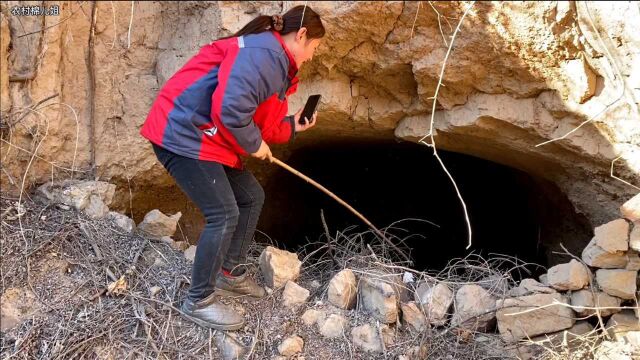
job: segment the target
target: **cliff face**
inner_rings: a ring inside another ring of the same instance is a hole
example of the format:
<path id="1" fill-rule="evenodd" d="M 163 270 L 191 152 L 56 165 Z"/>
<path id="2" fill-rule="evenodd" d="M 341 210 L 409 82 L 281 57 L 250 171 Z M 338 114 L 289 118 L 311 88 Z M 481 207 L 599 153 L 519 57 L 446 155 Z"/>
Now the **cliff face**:
<path id="1" fill-rule="evenodd" d="M 416 142 L 429 133 L 433 97 L 453 34 L 465 11 L 469 9 L 455 37 L 438 94 L 433 129 L 436 148 L 473 155 L 539 175 L 558 184 L 575 206 L 595 225 L 615 218 L 620 203 L 639 190 L 610 175 L 612 163 L 614 176 L 640 187 L 640 117 L 637 109 L 640 96 L 640 38 L 640 6 L 631 2 L 583 2 L 474 3 L 382 2 L 312 2 L 308 4 L 321 14 L 328 32 L 315 57 L 301 72 L 301 87 L 289 104 L 292 112 L 299 108 L 311 93 L 323 94 L 318 128 L 304 135 L 308 141 L 327 142 L 341 136 L 374 138 L 396 137 Z M 88 176 L 95 167 L 95 177 L 118 183 L 121 207 L 129 207 L 129 191 L 140 202 L 158 196 L 147 189 L 161 189 L 172 183 L 138 132 L 157 93 L 166 80 L 202 46 L 237 29 L 259 13 L 278 14 L 301 2 L 150 3 L 136 2 L 61 3 L 61 17 L 15 17 L 9 12 L 14 2 L 2 3 L 0 52 L 2 127 L 2 188 L 14 192 L 32 185 L 53 179 Z"/>

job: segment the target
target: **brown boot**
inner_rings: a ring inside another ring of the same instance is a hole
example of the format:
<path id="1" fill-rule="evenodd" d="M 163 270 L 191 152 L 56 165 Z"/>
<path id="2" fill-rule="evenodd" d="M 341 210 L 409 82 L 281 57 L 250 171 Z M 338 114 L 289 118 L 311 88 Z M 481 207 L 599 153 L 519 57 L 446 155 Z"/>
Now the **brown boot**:
<path id="1" fill-rule="evenodd" d="M 216 278 L 216 293 L 223 295 L 236 296 L 247 296 L 258 299 L 264 297 L 266 293 L 263 287 L 259 286 L 254 279 L 248 276 L 248 271 L 245 271 L 242 275 L 236 276 L 225 276 L 221 271 Z"/>
<path id="2" fill-rule="evenodd" d="M 220 330 L 237 330 L 243 327 L 245 322 L 243 316 L 239 314 L 229 306 L 223 304 L 216 300 L 213 293 L 205 298 L 195 302 L 188 297 L 182 304 L 181 310 L 184 317 L 204 327 Z"/>

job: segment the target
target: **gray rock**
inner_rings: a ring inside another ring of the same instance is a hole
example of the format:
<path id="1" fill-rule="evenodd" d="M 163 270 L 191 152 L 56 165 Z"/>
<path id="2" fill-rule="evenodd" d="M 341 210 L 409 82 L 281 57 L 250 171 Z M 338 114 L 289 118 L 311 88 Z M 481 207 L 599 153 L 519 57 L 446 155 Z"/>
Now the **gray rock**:
<path id="1" fill-rule="evenodd" d="M 630 248 L 636 251 L 636 252 L 640 252 L 640 220 L 633 222 L 633 228 L 630 234 L 629 244 Z"/>
<path id="2" fill-rule="evenodd" d="M 355 306 L 357 294 L 357 287 L 356 278 L 353 272 L 349 269 L 344 269 L 336 274 L 329 283 L 328 290 L 328 298 L 329 302 L 338 307 L 344 309 L 350 309 Z"/>
<path id="3" fill-rule="evenodd" d="M 603 291 L 610 295 L 629 300 L 635 299 L 637 275 L 638 271 L 633 271 L 614 269 L 600 269 L 596 271 L 596 279 L 598 284 Z"/>
<path id="4" fill-rule="evenodd" d="M 115 224 L 127 233 L 131 233 L 135 230 L 136 226 L 135 222 L 127 216 L 123 214 L 117 213 L 119 212 L 110 211 L 107 216 L 109 218 L 113 220 Z"/>
<path id="5" fill-rule="evenodd" d="M 401 304 L 402 315 L 403 321 L 407 323 L 412 326 L 412 328 L 420 332 L 426 329 L 427 324 L 427 320 L 425 316 L 422 312 L 418 307 L 415 302 L 410 302 Z"/>
<path id="6" fill-rule="evenodd" d="M 539 282 L 531 278 L 527 278 L 522 280 L 518 286 L 513 288 L 509 290 L 508 295 L 511 297 L 517 297 L 539 293 L 546 293 L 548 294 L 557 292 L 554 289 Z"/>
<path id="7" fill-rule="evenodd" d="M 327 338 L 331 338 L 342 337 L 346 329 L 348 322 L 346 318 L 340 315 L 334 314 L 330 314 L 324 321 L 318 322 L 319 327 L 319 331 L 321 335 Z"/>
<path id="8" fill-rule="evenodd" d="M 606 340 L 601 342 L 595 350 L 595 353 L 593 359 L 598 360 L 637 360 L 637 347 L 635 350 L 633 345 L 617 341 L 608 341 Z"/>
<path id="9" fill-rule="evenodd" d="M 633 250 L 631 250 L 627 252 L 627 256 L 629 260 L 625 268 L 625 270 L 633 271 L 637 271 L 640 270 L 640 255 L 639 253 Z"/>
<path id="10" fill-rule="evenodd" d="M 493 326 L 495 318 L 496 299 L 487 291 L 478 285 L 471 284 L 461 286 L 456 293 L 454 305 L 455 310 L 452 319 L 452 324 L 473 331 L 488 331 Z"/>
<path id="11" fill-rule="evenodd" d="M 107 182 L 97 181 L 65 180 L 60 182 L 53 182 L 46 183 L 38 188 L 38 192 L 52 202 L 72 206 L 78 210 L 83 210 L 90 205 L 92 195 L 97 196 L 105 206 L 109 206 L 112 202 L 115 192 L 116 186 Z"/>
<path id="12" fill-rule="evenodd" d="M 545 272 L 545 274 L 540 275 L 539 280 L 540 283 L 544 285 L 549 285 L 548 280 L 548 276 Z"/>
<path id="13" fill-rule="evenodd" d="M 138 230 L 150 237 L 160 239 L 164 236 L 173 236 L 176 230 L 178 222 L 182 215 L 180 211 L 172 216 L 168 216 L 164 214 L 157 209 L 154 209 L 145 215 L 144 219 L 138 226 Z"/>
<path id="14" fill-rule="evenodd" d="M 324 322 L 326 317 L 326 313 L 325 312 L 321 310 L 310 309 L 305 311 L 301 318 L 302 320 L 305 325 L 310 326 Z"/>
<path id="15" fill-rule="evenodd" d="M 629 223 L 624 219 L 617 219 L 597 227 L 594 230 L 594 239 L 597 246 L 610 253 L 621 252 L 627 251 L 629 246 Z"/>
<path id="16" fill-rule="evenodd" d="M 162 288 L 158 286 L 154 286 L 149 289 L 149 294 L 150 292 L 151 297 L 153 297 L 159 293 L 162 289 Z"/>
<path id="17" fill-rule="evenodd" d="M 594 330 L 594 328 L 588 321 L 580 321 L 575 323 L 575 325 L 568 329 L 553 333 L 541 335 L 531 338 L 531 343 L 534 345 L 540 345 L 544 347 L 550 348 L 562 346 L 568 346 L 568 349 L 577 348 L 582 342 L 581 336 L 588 334 Z M 528 343 L 528 339 L 523 341 Z"/>
<path id="18" fill-rule="evenodd" d="M 229 360 L 242 359 L 248 352 L 248 348 L 239 341 L 234 333 L 230 332 L 216 331 L 214 337 L 216 345 L 220 352 L 224 360 Z"/>
<path id="19" fill-rule="evenodd" d="M 172 237 L 166 236 L 161 237 L 161 241 L 167 244 L 173 249 L 179 251 L 184 251 L 188 249 L 189 248 L 189 244 L 185 241 L 176 241 L 171 238 Z"/>
<path id="20" fill-rule="evenodd" d="M 96 219 L 101 219 L 107 216 L 109 212 L 109 208 L 102 200 L 99 196 L 95 195 L 91 195 L 89 203 L 84 209 L 84 213 L 91 218 Z"/>
<path id="21" fill-rule="evenodd" d="M 358 290 L 363 309 L 372 314 L 373 317 L 384 323 L 394 323 L 398 317 L 398 303 L 396 293 L 391 285 L 380 279 L 367 277 L 363 277 L 360 281 Z"/>
<path id="22" fill-rule="evenodd" d="M 355 346 L 365 351 L 370 352 L 382 352 L 382 343 L 377 331 L 374 327 L 369 324 L 366 324 L 353 328 L 351 332 L 352 341 Z"/>
<path id="23" fill-rule="evenodd" d="M 611 253 L 606 251 L 597 245 L 593 239 L 583 250 L 581 258 L 584 262 L 590 266 L 600 268 L 624 268 L 628 261 L 627 255 L 623 252 L 617 252 Z"/>
<path id="24" fill-rule="evenodd" d="M 554 266 L 548 270 L 548 281 L 550 286 L 558 290 L 578 290 L 583 288 L 589 284 L 590 278 L 590 273 L 587 267 L 573 258 L 569 263 L 561 264 Z"/>
<path id="25" fill-rule="evenodd" d="M 620 211 L 623 217 L 633 222 L 640 221 L 640 193 L 632 198 L 626 202 L 621 206 Z"/>
<path id="26" fill-rule="evenodd" d="M 392 329 L 390 325 L 385 324 L 381 324 L 380 327 L 380 335 L 382 336 L 382 340 L 385 346 L 390 346 L 394 344 L 396 335 L 394 329 Z"/>
<path id="27" fill-rule="evenodd" d="M 613 315 L 606 324 L 607 331 L 610 336 L 617 341 L 625 342 L 631 344 L 635 347 L 640 350 L 640 320 L 637 318 L 632 310 L 626 310 Z"/>
<path id="28" fill-rule="evenodd" d="M 287 281 L 283 293 L 283 302 L 286 307 L 294 307 L 299 305 L 303 303 L 309 298 L 310 292 L 306 289 L 300 286 L 292 281 Z"/>
<path id="29" fill-rule="evenodd" d="M 531 337 L 547 333 L 551 333 L 570 328 L 575 324 L 574 313 L 567 305 L 551 305 L 555 302 L 563 303 L 568 305 L 568 299 L 559 293 L 553 294 L 538 294 L 515 298 L 511 298 L 497 301 L 497 306 L 499 309 L 496 314 L 499 331 L 505 341 L 512 342 Z"/>
<path id="30" fill-rule="evenodd" d="M 285 285 L 287 281 L 294 281 L 300 276 L 301 262 L 298 258 L 297 254 L 282 250 L 269 246 L 262 252 L 259 261 L 261 270 L 266 282 L 267 286 L 274 289 L 279 288 Z"/>
<path id="31" fill-rule="evenodd" d="M 595 292 L 595 296 L 591 290 L 579 290 L 581 291 L 572 292 L 571 297 L 571 305 L 573 306 L 573 310 L 581 317 L 591 316 L 596 314 L 596 310 L 591 308 L 599 307 L 601 317 L 607 317 L 620 311 L 620 309 L 614 309 L 621 306 L 621 299 L 609 295 L 603 292 Z"/>
<path id="32" fill-rule="evenodd" d="M 436 326 L 441 326 L 445 324 L 447 320 L 447 315 L 453 301 L 454 296 L 453 292 L 446 284 L 440 283 L 432 283 L 424 282 L 417 287 L 415 294 L 415 301 L 422 309 L 429 323 Z"/>
<path id="33" fill-rule="evenodd" d="M 194 260 L 196 252 L 197 247 L 193 245 L 189 246 L 184 252 L 184 255 L 187 260 L 188 261 L 192 263 L 194 262 Z"/>

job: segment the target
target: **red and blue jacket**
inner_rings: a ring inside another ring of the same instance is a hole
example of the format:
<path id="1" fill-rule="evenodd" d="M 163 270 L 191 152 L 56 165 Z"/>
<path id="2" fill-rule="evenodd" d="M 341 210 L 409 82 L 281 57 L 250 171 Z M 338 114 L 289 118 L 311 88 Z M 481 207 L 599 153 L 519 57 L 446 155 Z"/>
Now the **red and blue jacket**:
<path id="1" fill-rule="evenodd" d="M 202 160 L 215 161 L 231 167 L 242 168 L 241 156 L 256 152 L 263 139 L 267 144 L 288 142 L 296 136 L 293 116 L 286 116 L 288 109 L 287 97 L 297 90 L 297 66 L 292 55 L 286 47 L 279 33 L 271 31 L 266 32 L 218 40 L 206 45 L 166 82 L 158 94 L 140 131 L 141 135 L 157 145 L 182 156 Z"/>

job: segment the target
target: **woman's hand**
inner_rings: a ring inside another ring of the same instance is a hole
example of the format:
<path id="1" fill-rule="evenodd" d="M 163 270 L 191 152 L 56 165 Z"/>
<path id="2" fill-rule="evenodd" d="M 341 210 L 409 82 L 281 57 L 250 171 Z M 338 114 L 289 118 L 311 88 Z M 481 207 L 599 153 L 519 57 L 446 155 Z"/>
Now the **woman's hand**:
<path id="1" fill-rule="evenodd" d="M 271 163 L 272 159 L 272 154 L 270 149 L 266 142 L 263 139 L 259 148 L 256 152 L 251 154 L 251 156 L 259 159 L 262 160 L 268 159 Z"/>
<path id="2" fill-rule="evenodd" d="M 317 111 L 315 112 L 314 113 L 311 120 L 305 118 L 305 124 L 303 125 L 299 124 L 299 120 L 303 111 L 303 108 L 299 108 L 301 109 L 294 115 L 295 129 L 296 132 L 301 132 L 306 130 L 314 126 L 315 126 L 316 122 L 317 115 Z"/>

